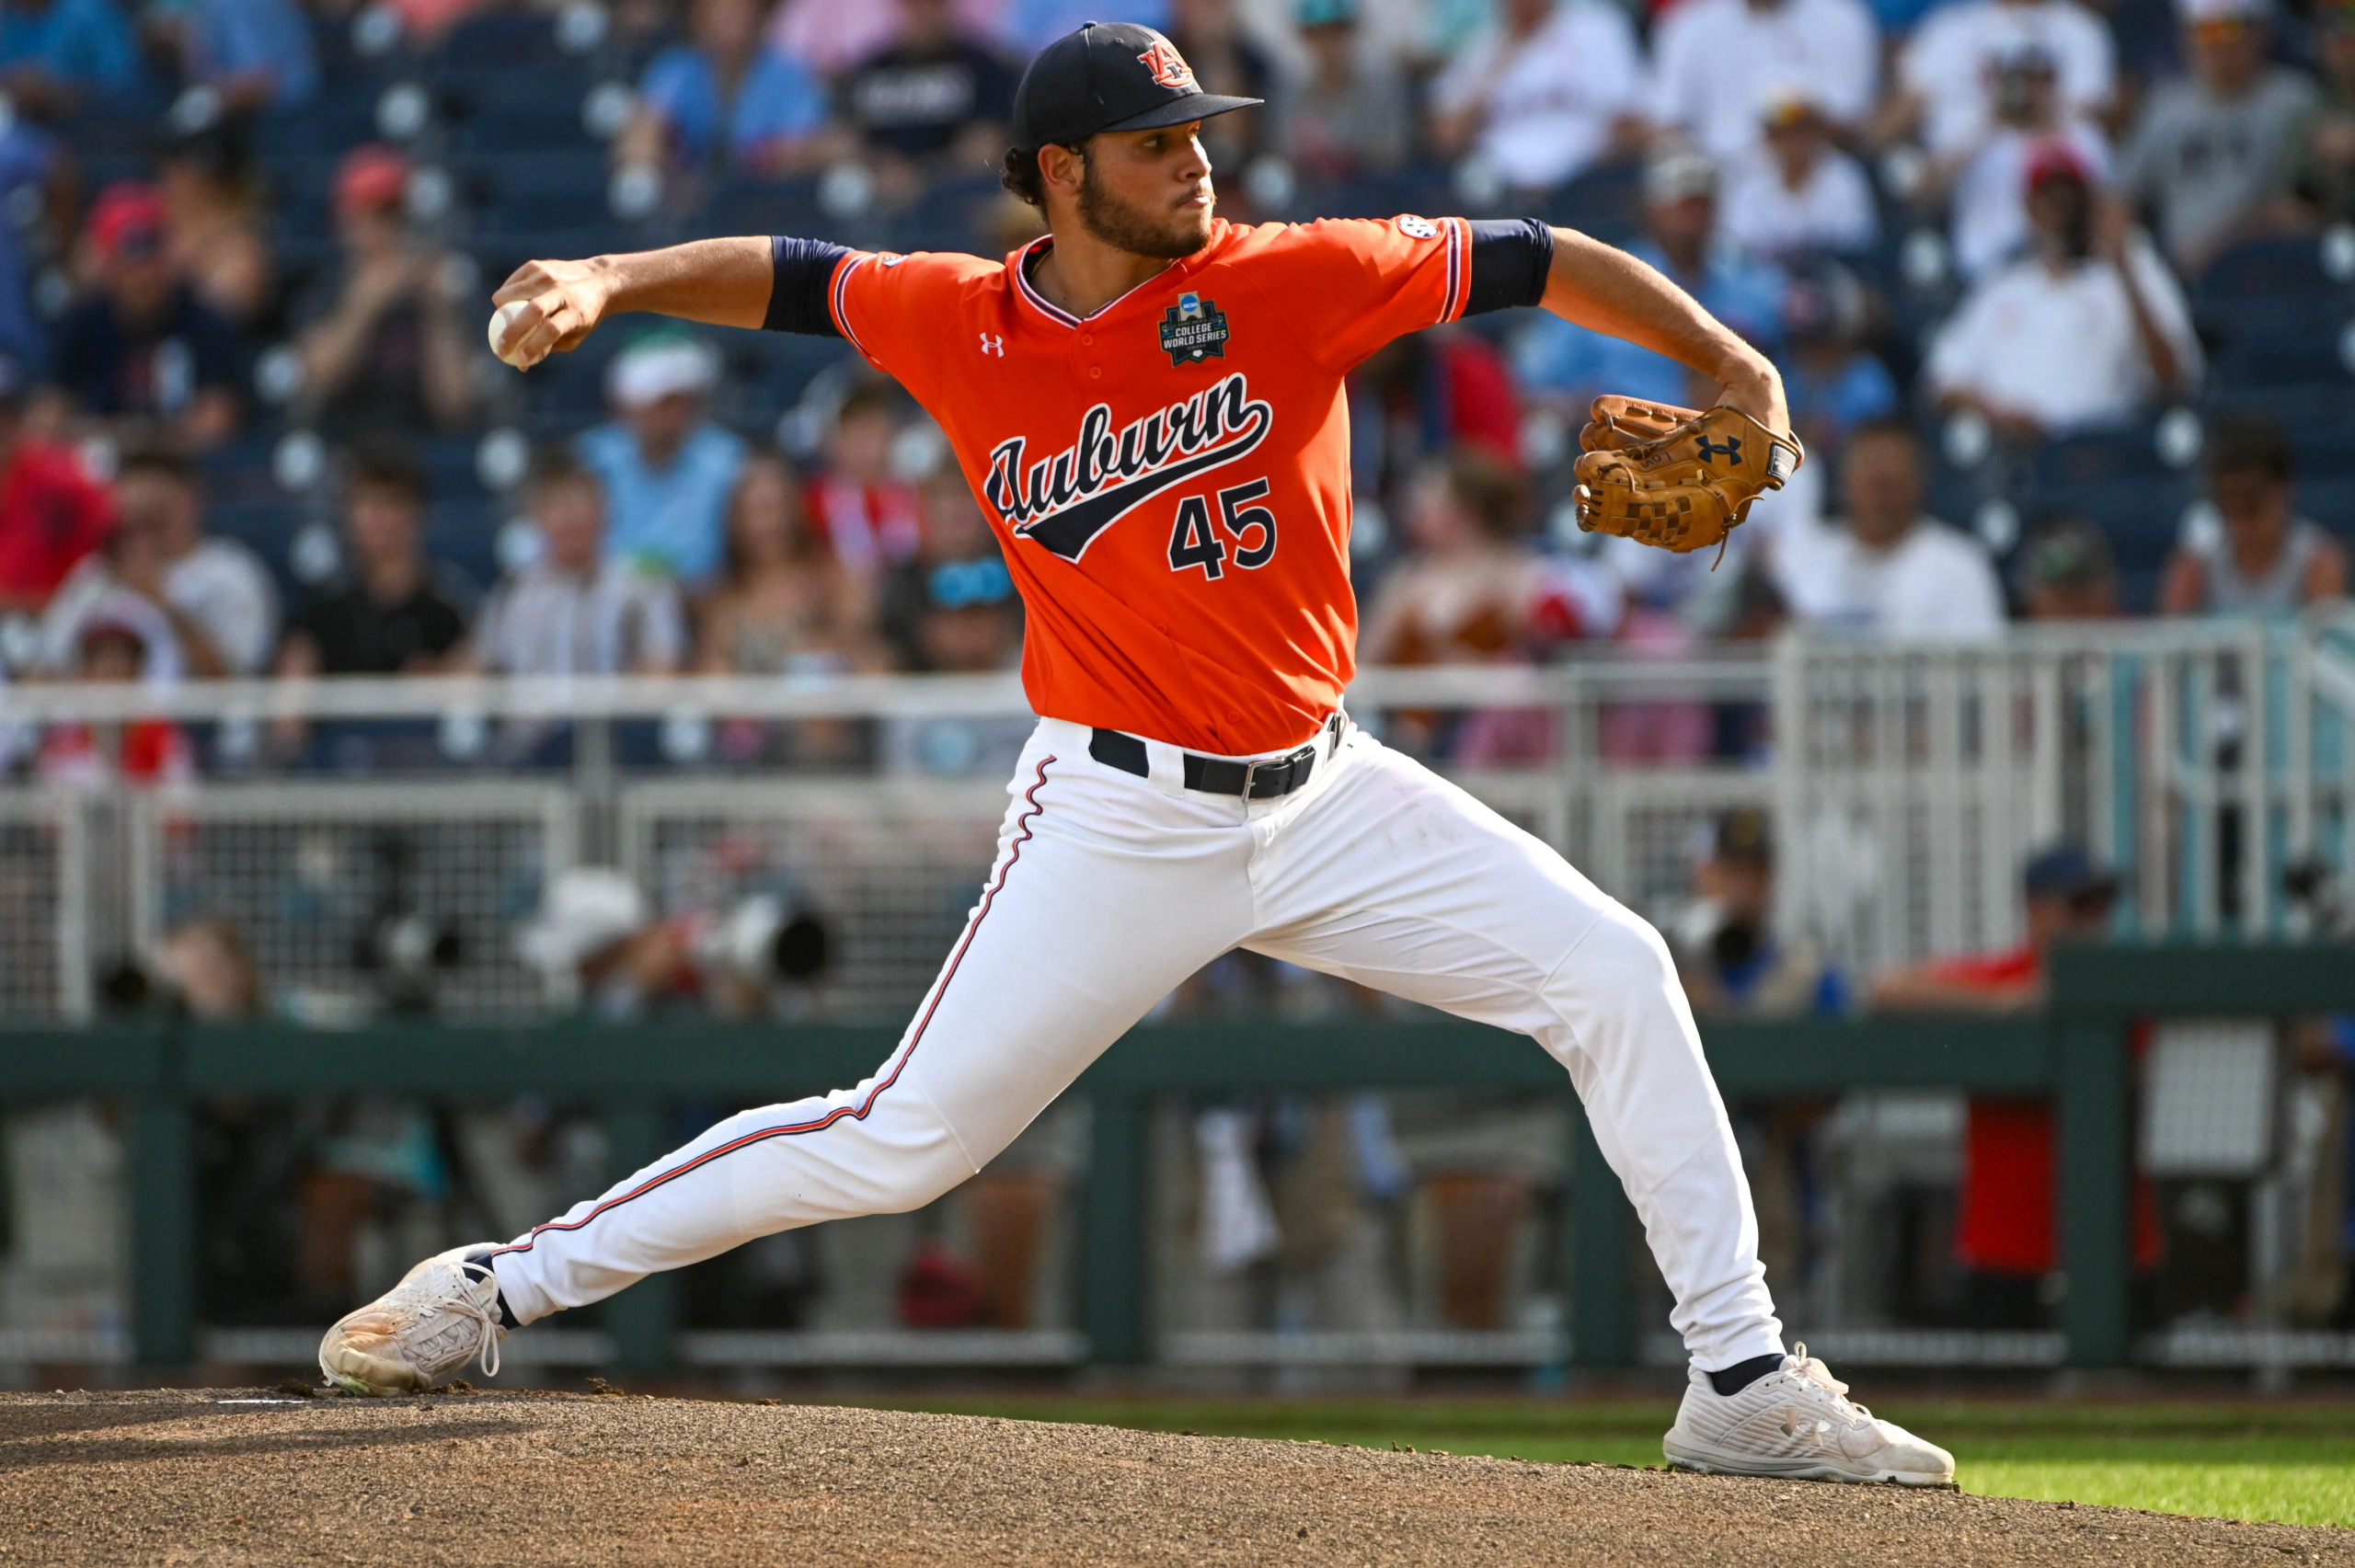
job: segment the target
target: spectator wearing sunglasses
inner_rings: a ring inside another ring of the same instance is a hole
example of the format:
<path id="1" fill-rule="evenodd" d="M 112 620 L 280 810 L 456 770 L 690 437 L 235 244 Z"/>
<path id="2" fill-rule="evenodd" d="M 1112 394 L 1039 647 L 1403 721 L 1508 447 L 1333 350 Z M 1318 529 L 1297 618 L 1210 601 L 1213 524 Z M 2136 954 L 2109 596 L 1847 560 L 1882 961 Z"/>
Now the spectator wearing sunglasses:
<path id="1" fill-rule="evenodd" d="M 2178 0 L 2191 73 L 2154 88 L 2121 158 L 2120 187 L 2125 197 L 2151 215 L 2160 243 L 2180 273 L 2194 278 L 2230 245 L 2269 230 L 2291 188 L 2302 133 L 2315 113 L 2320 95 L 2304 73 L 2268 61 L 2268 0 Z"/>
<path id="2" fill-rule="evenodd" d="M 915 555 L 890 571 L 883 581 L 882 626 L 903 668 L 926 672 L 979 672 L 1011 668 L 1020 650 L 1022 610 L 994 535 L 958 468 L 946 464 L 925 482 L 918 495 L 924 541 Z"/>
<path id="3" fill-rule="evenodd" d="M 884 630 L 908 669 L 936 673 L 977 674 L 1012 670 L 1021 660 L 1023 609 L 988 523 L 955 465 L 945 465 L 925 482 L 919 496 L 925 540 L 915 556 L 891 570 L 883 583 Z M 885 761 L 895 769 L 946 776 L 1005 772 L 1013 766 L 1034 725 L 1027 714 L 981 718 L 894 720 L 882 737 Z"/>

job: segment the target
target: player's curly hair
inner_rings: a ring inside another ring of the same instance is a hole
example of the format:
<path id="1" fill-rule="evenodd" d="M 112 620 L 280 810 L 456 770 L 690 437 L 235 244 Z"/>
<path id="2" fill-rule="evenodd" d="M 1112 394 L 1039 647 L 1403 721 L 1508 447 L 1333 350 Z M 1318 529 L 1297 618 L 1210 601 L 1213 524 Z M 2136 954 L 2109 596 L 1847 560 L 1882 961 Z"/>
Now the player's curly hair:
<path id="1" fill-rule="evenodd" d="M 1044 208 L 1044 181 L 1038 159 L 1044 147 L 1014 147 L 1005 152 L 1001 169 L 1001 184 L 1008 191 L 1043 213 Z M 1072 150 L 1078 152 L 1084 160 L 1089 156 L 1089 143 L 1084 141 L 1073 145 Z"/>
<path id="2" fill-rule="evenodd" d="M 1043 178 L 1038 164 L 1039 148 L 1011 147 L 1005 154 L 1001 169 L 1001 184 L 1006 190 L 1031 206 L 1043 210 Z"/>

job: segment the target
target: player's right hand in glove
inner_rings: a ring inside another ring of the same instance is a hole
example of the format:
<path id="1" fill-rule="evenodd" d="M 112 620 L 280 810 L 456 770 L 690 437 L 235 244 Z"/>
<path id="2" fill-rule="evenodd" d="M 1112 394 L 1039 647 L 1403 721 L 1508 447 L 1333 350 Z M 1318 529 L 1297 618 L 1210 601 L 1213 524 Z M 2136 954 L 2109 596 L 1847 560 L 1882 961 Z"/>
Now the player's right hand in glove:
<path id="1" fill-rule="evenodd" d="M 1722 544 L 1759 494 L 1780 487 L 1804 459 L 1796 437 L 1776 434 L 1739 410 L 1722 405 L 1704 412 L 1607 395 L 1594 400 L 1575 469 L 1577 514 L 1581 530 L 1621 535 L 1679 554 Z"/>

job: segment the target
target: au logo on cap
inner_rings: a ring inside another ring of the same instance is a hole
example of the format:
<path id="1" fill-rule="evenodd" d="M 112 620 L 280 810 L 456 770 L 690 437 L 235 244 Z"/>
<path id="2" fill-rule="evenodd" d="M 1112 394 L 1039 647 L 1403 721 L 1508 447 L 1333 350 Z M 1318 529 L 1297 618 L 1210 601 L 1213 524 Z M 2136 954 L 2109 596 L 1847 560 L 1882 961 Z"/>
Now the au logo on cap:
<path id="1" fill-rule="evenodd" d="M 1196 80 L 1190 68 L 1174 45 L 1165 40 L 1160 40 L 1136 57 L 1152 74 L 1155 82 L 1164 87 L 1179 90 L 1196 87 Z"/>
<path id="2" fill-rule="evenodd" d="M 1212 302 L 1190 292 L 1182 294 L 1176 303 L 1166 308 L 1159 326 L 1160 347 L 1169 354 L 1173 367 L 1224 357 L 1224 345 L 1231 336 L 1226 316 Z"/>

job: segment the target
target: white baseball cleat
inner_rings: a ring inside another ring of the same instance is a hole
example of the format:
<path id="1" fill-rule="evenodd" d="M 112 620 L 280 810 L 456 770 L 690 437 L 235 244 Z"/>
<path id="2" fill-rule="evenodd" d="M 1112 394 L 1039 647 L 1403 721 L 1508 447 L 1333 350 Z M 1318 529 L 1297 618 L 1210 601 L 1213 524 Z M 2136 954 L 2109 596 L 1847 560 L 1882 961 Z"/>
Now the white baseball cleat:
<path id="1" fill-rule="evenodd" d="M 1924 1486 L 1951 1485 L 1955 1471 L 1953 1456 L 1847 1399 L 1847 1386 L 1832 1378 L 1823 1361 L 1809 1356 L 1802 1343 L 1778 1370 L 1759 1378 L 1731 1396 L 1718 1395 L 1705 1371 L 1694 1365 L 1676 1421 L 1662 1441 L 1665 1457 L 1675 1466 L 1706 1473 Z"/>
<path id="2" fill-rule="evenodd" d="M 488 1244 L 474 1244 L 436 1254 L 416 1265 L 385 1296 L 345 1316 L 328 1330 L 320 1345 L 319 1365 L 329 1381 L 355 1394 L 378 1395 L 429 1390 L 480 1355 L 485 1376 L 497 1376 L 503 1334 L 497 1279 L 488 1261 L 473 1262 L 472 1257 L 492 1250 Z"/>

